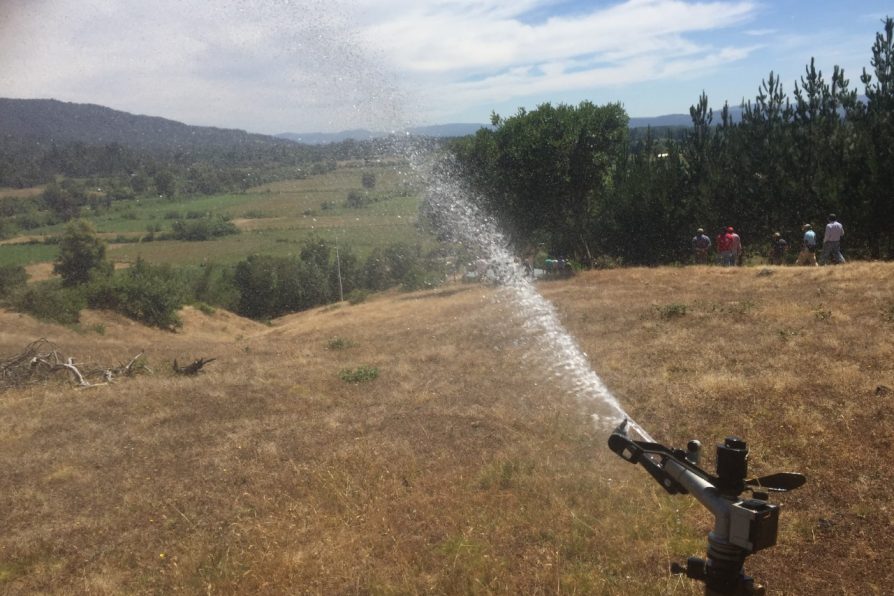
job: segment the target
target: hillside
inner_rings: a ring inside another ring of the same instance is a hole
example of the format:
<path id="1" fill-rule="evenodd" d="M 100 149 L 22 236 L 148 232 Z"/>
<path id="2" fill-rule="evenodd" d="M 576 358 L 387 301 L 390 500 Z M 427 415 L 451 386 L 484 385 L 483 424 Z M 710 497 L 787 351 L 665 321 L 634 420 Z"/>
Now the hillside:
<path id="1" fill-rule="evenodd" d="M 83 391 L 55 383 L 0 393 L 0 589 L 5 593 L 496 593 L 701 594 L 694 582 L 666 575 L 669 564 L 703 552 L 711 518 L 691 497 L 666 495 L 645 472 L 620 460 L 606 448 L 607 430 L 588 418 L 597 406 L 577 398 L 546 340 L 524 330 L 525 313 L 499 289 L 457 284 L 424 293 L 378 295 L 359 305 L 343 304 L 289 316 L 264 326 L 219 311 L 209 315 L 188 309 L 182 333 L 159 332 L 104 313 L 91 313 L 77 331 L 38 323 L 21 315 L 0 312 L 0 357 L 10 356 L 38 337 L 47 337 L 80 362 L 118 362 L 144 349 L 154 373 Z M 804 488 L 773 500 L 784 504 L 778 546 L 749 558 L 747 568 L 778 594 L 850 593 L 883 594 L 894 592 L 894 535 L 889 492 L 894 476 L 883 455 L 891 449 L 894 375 L 894 267 L 882 262 L 831 268 L 665 268 L 598 271 L 539 285 L 604 380 L 631 415 L 661 441 L 677 447 L 696 437 L 706 445 L 706 468 L 713 469 L 711 445 L 735 433 L 751 446 L 750 473 L 801 471 L 809 478 Z M 174 377 L 168 363 L 200 357 L 217 357 L 198 378 Z M 340 372 L 377 369 L 376 379 L 349 384 Z"/>
<path id="2" fill-rule="evenodd" d="M 198 148 L 205 150 L 217 148 L 264 148 L 293 145 L 289 141 L 269 136 L 248 133 L 240 130 L 193 126 L 158 117 L 137 115 L 92 104 L 79 104 L 48 99 L 16 99 L 0 98 L 0 138 L 7 137 L 46 144 L 62 144 L 78 142 L 88 145 L 106 145 L 114 143 L 137 150 L 187 151 Z"/>

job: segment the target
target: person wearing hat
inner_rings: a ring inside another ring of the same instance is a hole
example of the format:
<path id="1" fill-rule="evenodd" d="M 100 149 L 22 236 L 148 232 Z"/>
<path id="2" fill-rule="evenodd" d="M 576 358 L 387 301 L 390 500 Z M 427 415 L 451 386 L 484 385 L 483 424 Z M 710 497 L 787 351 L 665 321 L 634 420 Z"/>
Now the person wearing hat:
<path id="1" fill-rule="evenodd" d="M 834 262 L 844 264 L 845 260 L 840 250 L 840 244 L 841 240 L 844 235 L 844 230 L 842 224 L 837 221 L 837 216 L 833 213 L 829 215 L 823 239 L 823 245 L 820 260 L 820 264 L 826 264 L 831 256 L 834 260 Z"/>
<path id="2" fill-rule="evenodd" d="M 802 248 L 800 253 L 796 262 L 797 265 L 814 266 L 818 266 L 816 255 L 816 247 L 817 243 L 816 234 L 810 223 L 806 223 L 801 227 L 804 233 L 802 241 Z"/>
<path id="3" fill-rule="evenodd" d="M 771 245 L 770 260 L 770 265 L 782 265 L 784 260 L 784 256 L 788 248 L 786 240 L 782 238 L 780 232 L 775 232 L 772 237 Z"/>
<path id="4" fill-rule="evenodd" d="M 708 260 L 708 252 L 711 246 L 711 242 L 708 236 L 704 232 L 704 228 L 698 228 L 695 236 L 691 240 L 695 264 L 707 265 Z"/>

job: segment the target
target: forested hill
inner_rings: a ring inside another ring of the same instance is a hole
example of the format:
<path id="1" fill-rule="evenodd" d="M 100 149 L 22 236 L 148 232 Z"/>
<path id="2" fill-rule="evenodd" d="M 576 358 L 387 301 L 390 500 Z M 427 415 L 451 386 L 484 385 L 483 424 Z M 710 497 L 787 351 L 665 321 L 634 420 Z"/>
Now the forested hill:
<path id="1" fill-rule="evenodd" d="M 116 144 L 136 150 L 161 151 L 187 151 L 200 147 L 206 150 L 216 148 L 270 148 L 280 146 L 294 146 L 291 141 L 270 136 L 249 133 L 241 130 L 194 126 L 158 117 L 137 115 L 97 105 L 72 103 L 49 99 L 16 99 L 0 98 L 0 138 L 13 139 L 60 145 L 75 143 L 97 146 Z"/>

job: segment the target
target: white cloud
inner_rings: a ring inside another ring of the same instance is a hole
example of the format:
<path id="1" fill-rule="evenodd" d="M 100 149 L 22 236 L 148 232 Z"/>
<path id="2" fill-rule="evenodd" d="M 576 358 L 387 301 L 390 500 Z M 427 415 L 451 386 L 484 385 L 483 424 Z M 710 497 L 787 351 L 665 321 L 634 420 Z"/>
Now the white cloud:
<path id="1" fill-rule="evenodd" d="M 263 132 L 330 130 L 355 127 L 390 128 L 402 123 L 471 114 L 484 118 L 496 102 L 544 102 L 559 94 L 580 94 L 653 80 L 687 78 L 747 57 L 754 47 L 713 41 L 712 33 L 750 23 L 758 8 L 751 0 L 629 0 L 611 4 L 552 0 L 253 0 L 233 0 L 211 3 L 201 0 L 7 0 L 0 21 L 0 94 L 21 97 L 49 97 L 102 104 L 139 113 L 162 115 L 191 123 L 241 127 Z"/>

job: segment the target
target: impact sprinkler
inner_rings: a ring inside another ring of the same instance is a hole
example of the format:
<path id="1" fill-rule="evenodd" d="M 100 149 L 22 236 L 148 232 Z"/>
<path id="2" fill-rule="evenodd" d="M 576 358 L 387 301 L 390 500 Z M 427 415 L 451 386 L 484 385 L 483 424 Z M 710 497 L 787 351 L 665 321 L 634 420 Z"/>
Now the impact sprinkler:
<path id="1" fill-rule="evenodd" d="M 684 566 L 674 563 L 670 571 L 705 583 L 705 596 L 730 595 L 745 596 L 766 594 L 765 588 L 744 573 L 744 563 L 747 556 L 776 544 L 778 528 L 779 505 L 768 503 L 769 492 L 785 492 L 802 486 L 806 480 L 803 475 L 796 473 L 779 473 L 747 480 L 748 447 L 742 439 L 727 437 L 723 444 L 717 446 L 716 476 L 698 467 L 701 448 L 699 441 L 689 441 L 686 450 L 668 448 L 658 443 L 630 440 L 627 431 L 628 422 L 626 418 L 614 431 L 608 440 L 609 448 L 629 463 L 640 464 L 670 494 L 691 494 L 715 516 L 714 529 L 708 534 L 707 558 L 690 557 Z M 744 491 L 751 491 L 751 498 L 740 497 Z"/>

